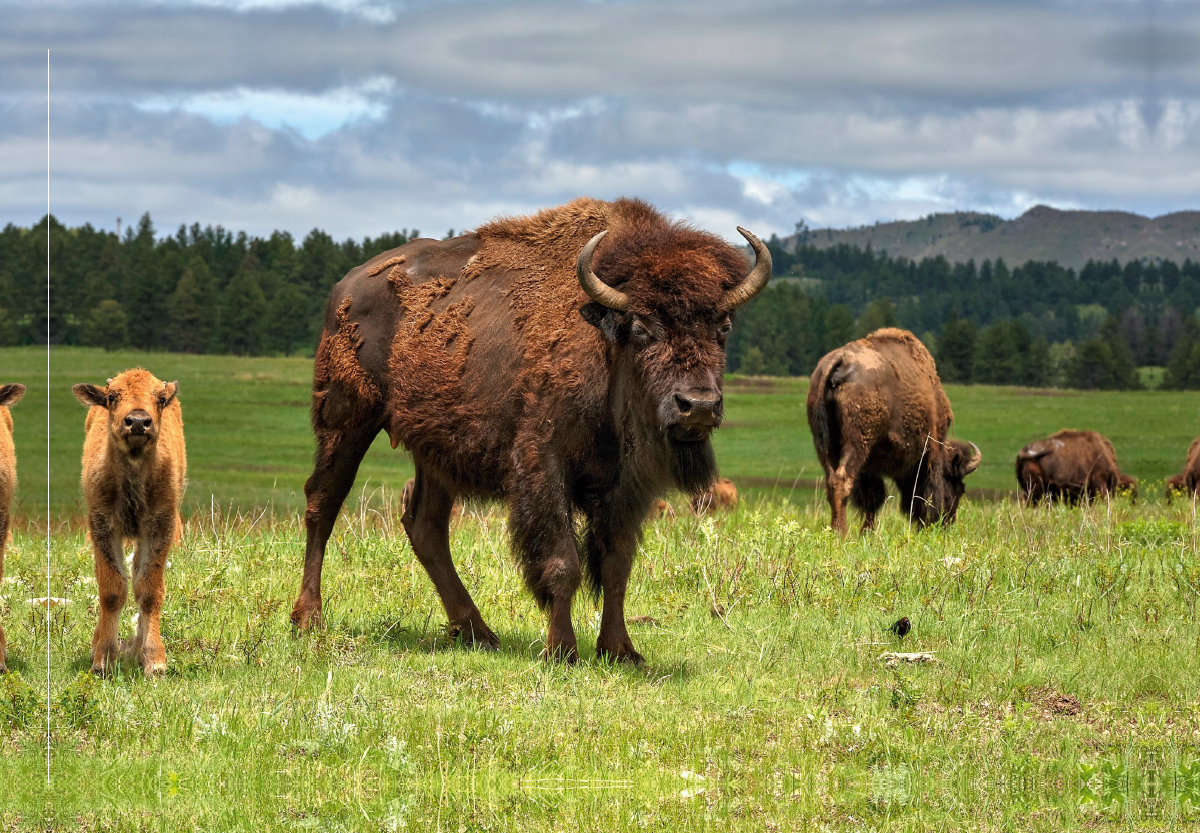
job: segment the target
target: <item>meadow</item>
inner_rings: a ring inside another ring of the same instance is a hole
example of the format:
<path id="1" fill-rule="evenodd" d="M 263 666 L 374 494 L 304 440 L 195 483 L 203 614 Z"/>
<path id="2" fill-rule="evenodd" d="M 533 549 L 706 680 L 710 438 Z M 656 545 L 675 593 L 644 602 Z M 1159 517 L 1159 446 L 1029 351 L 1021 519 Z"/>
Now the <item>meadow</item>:
<path id="1" fill-rule="evenodd" d="M 311 451 L 306 412 L 308 364 L 302 359 L 236 359 L 57 351 L 51 354 L 51 525 L 47 533 L 44 466 L 45 418 L 44 352 L 5 350 L 9 379 L 32 387 L 15 411 L 24 516 L 10 548 L 0 603 L 14 673 L 0 679 L 0 830 L 633 830 L 732 829 L 929 830 L 1200 829 L 1200 563 L 1194 505 L 1120 500 L 1083 509 L 1024 510 L 1008 496 L 1015 450 L 1063 425 L 1098 428 L 1112 437 L 1124 467 L 1148 482 L 1174 472 L 1197 429 L 1195 394 L 1091 394 L 951 387 L 959 435 L 978 442 L 986 456 L 956 526 L 917 533 L 886 509 L 876 534 L 842 540 L 831 535 L 803 414 L 803 381 L 733 378 L 717 449 L 724 472 L 743 485 L 743 502 L 732 514 L 648 523 L 628 602 L 631 630 L 646 667 L 612 666 L 593 657 L 597 606 L 582 595 L 574 606 L 582 661 L 568 667 L 539 660 L 545 624 L 509 558 L 503 513 L 473 504 L 452 532 L 459 571 L 503 645 L 493 654 L 450 644 L 439 601 L 404 538 L 393 499 L 411 467 L 387 446 L 374 448 L 325 558 L 325 622 L 309 634 L 295 634 L 286 618 L 298 586 L 304 532 L 296 513 Z M 73 516 L 83 412 L 68 388 L 140 362 L 181 384 L 192 474 L 185 542 L 172 553 L 163 623 L 169 673 L 152 683 L 131 668 L 106 681 L 89 675 L 88 643 L 97 612 L 90 554 Z M 887 652 L 928 652 L 932 661 L 889 665 Z M 70 600 L 47 611 L 27 600 L 48 595 Z M 886 629 L 902 615 L 913 623 L 903 640 Z"/>

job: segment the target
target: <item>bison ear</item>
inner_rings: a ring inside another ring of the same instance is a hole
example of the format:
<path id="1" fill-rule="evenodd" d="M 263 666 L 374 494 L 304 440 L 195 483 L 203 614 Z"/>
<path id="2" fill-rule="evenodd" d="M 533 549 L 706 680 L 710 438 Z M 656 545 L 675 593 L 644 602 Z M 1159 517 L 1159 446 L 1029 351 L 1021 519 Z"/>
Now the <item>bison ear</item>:
<path id="1" fill-rule="evenodd" d="M 614 310 L 595 302 L 590 302 L 579 309 L 580 315 L 590 324 L 600 330 L 606 340 L 611 343 L 616 343 L 618 339 L 617 330 L 617 324 Z"/>
<path id="2" fill-rule="evenodd" d="M 26 386 L 16 383 L 11 383 L 0 386 L 0 406 L 9 406 L 14 404 L 22 398 L 26 392 Z"/>
<path id="3" fill-rule="evenodd" d="M 178 381 L 174 381 L 165 383 L 163 391 L 159 394 L 158 398 L 159 408 L 166 408 L 169 404 L 175 400 L 179 385 Z"/>
<path id="4" fill-rule="evenodd" d="M 107 408 L 107 390 L 92 384 L 81 383 L 73 386 L 72 391 L 77 400 L 82 404 L 88 407 L 98 406 Z"/>

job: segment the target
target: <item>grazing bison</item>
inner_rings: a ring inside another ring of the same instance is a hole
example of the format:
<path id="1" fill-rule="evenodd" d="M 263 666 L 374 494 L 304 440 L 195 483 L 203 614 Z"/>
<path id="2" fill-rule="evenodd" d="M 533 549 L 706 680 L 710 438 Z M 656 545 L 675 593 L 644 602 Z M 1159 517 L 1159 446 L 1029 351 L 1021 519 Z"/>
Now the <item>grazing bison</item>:
<path id="1" fill-rule="evenodd" d="M 135 540 L 132 582 L 139 613 L 135 638 L 127 649 L 128 656 L 138 661 L 147 677 L 165 672 L 166 658 L 160 634 L 160 617 L 165 589 L 164 570 L 169 549 L 179 533 L 179 509 L 186 485 L 186 456 L 177 382 L 163 383 L 147 371 L 135 368 L 108 380 L 107 387 L 79 383 L 72 388 L 77 399 L 89 409 L 86 419 L 81 481 L 88 507 L 88 528 L 93 548 L 100 607 L 99 620 L 92 639 L 92 672 L 110 672 L 124 646 L 119 637 L 119 617 L 126 600 L 128 582 L 123 547 L 125 539 Z"/>
<path id="2" fill-rule="evenodd" d="M 692 512 L 697 515 L 701 515 L 720 510 L 732 510 L 737 504 L 737 488 L 729 478 L 722 478 L 711 487 L 701 494 L 692 498 L 690 505 Z"/>
<path id="3" fill-rule="evenodd" d="M 3 576 L 4 556 L 10 534 L 10 525 L 9 509 L 16 485 L 16 465 L 15 448 L 12 435 L 12 418 L 8 407 L 19 401 L 27 390 L 24 385 L 11 383 L 0 386 L 0 580 Z M 3 628 L 0 624 L 0 673 L 6 672 L 6 642 Z"/>
<path id="4" fill-rule="evenodd" d="M 451 634 L 490 648 L 499 645 L 454 569 L 448 541 L 448 520 L 455 497 L 474 495 L 506 501 L 512 542 L 527 585 L 549 618 L 546 655 L 575 660 L 578 648 L 569 612 L 582 576 L 604 600 L 596 653 L 619 660 L 641 661 L 625 628 L 624 597 L 641 525 L 655 498 L 674 486 L 694 495 L 709 487 L 717 472 L 709 436 L 722 420 L 724 349 L 732 312 L 762 290 L 771 275 L 770 253 L 756 237 L 742 230 L 757 254 L 751 270 L 743 253 L 717 237 L 668 219 L 641 200 L 580 200 L 527 217 L 498 219 L 456 239 L 413 241 L 353 269 L 332 291 L 315 362 L 312 419 L 317 441 L 314 472 L 305 485 L 307 542 L 303 578 L 291 621 L 305 628 L 321 610 L 320 574 L 326 542 L 365 451 L 380 430 L 412 452 L 417 470 L 413 493 L 402 519 L 415 553 L 440 593 Z M 578 549 L 575 520 L 580 515 L 587 530 Z"/>
<path id="5" fill-rule="evenodd" d="M 825 473 L 827 496 L 832 512 L 832 526 L 840 535 L 847 532 L 845 505 L 847 498 L 864 513 L 863 532 L 871 529 L 887 495 L 883 477 L 892 478 L 900 490 L 900 508 L 921 527 L 940 521 L 952 522 L 965 489 L 963 479 L 977 469 L 983 456 L 973 443 L 946 439 L 953 415 L 930 353 L 911 332 L 887 327 L 824 355 L 812 375 L 807 401 L 807 414 L 817 454 Z"/>
<path id="6" fill-rule="evenodd" d="M 1168 478 L 1166 486 L 1166 497 L 1169 503 L 1176 496 L 1191 498 L 1195 497 L 1200 489 L 1200 437 L 1196 437 L 1189 446 L 1184 469 L 1181 473 Z"/>
<path id="7" fill-rule="evenodd" d="M 1136 480 L 1119 471 L 1115 451 L 1110 441 L 1098 432 L 1066 429 L 1024 447 L 1016 457 L 1016 474 L 1023 500 L 1032 506 L 1046 499 L 1065 502 L 1072 505 L 1127 489 L 1136 497 Z"/>

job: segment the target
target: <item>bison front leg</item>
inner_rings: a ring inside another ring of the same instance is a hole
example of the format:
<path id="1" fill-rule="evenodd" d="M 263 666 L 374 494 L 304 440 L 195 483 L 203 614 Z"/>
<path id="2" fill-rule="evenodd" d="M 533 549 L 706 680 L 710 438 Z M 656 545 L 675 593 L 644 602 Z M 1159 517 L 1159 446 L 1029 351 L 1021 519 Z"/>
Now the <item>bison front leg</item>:
<path id="1" fill-rule="evenodd" d="M 369 428 L 347 424 L 345 431 L 318 430 L 318 447 L 313 473 L 305 484 L 307 507 L 305 515 L 306 533 L 306 549 L 301 587 L 291 615 L 293 624 L 303 631 L 319 619 L 322 611 L 321 576 L 326 545 L 341 508 L 352 487 L 360 464 L 379 429 L 372 423 Z"/>
<path id="2" fill-rule="evenodd" d="M 526 583 L 541 608 L 548 611 L 549 621 L 544 657 L 575 663 L 578 657 L 577 643 L 571 619 L 572 601 L 581 581 L 582 574 L 570 509 L 566 502 L 566 488 L 539 471 L 531 471 L 512 498 L 510 523 L 515 547 L 522 565 Z"/>
<path id="3" fill-rule="evenodd" d="M 98 622 L 92 638 L 92 673 L 103 675 L 111 672 L 120 655 L 119 618 L 127 597 L 128 581 L 126 575 L 120 536 L 116 534 L 106 517 L 92 514 L 89 518 L 89 530 L 93 546 L 99 606 Z"/>
<path id="4" fill-rule="evenodd" d="M 602 593 L 603 604 L 600 629 L 596 645 L 597 656 L 615 661 L 641 664 L 645 661 L 633 645 L 627 629 L 625 614 L 625 597 L 636 549 L 638 530 L 645 511 L 614 512 L 612 507 L 600 507 L 597 511 L 589 512 L 589 530 L 586 542 L 588 578 L 593 587 Z"/>
<path id="5" fill-rule="evenodd" d="M 416 555 L 437 589 L 447 615 L 449 632 L 451 636 L 482 647 L 499 649 L 499 639 L 486 624 L 455 569 L 449 544 L 449 522 L 455 498 L 418 465 L 412 491 L 407 502 L 402 521 Z"/>
<path id="6" fill-rule="evenodd" d="M 175 518 L 173 514 L 153 520 L 149 529 L 137 542 L 133 567 L 133 587 L 135 599 L 139 609 L 136 635 L 128 651 L 130 657 L 139 663 L 147 677 L 154 677 L 166 671 L 166 658 L 160 630 L 160 620 L 165 591 L 165 566 L 169 550 L 175 535 Z"/>

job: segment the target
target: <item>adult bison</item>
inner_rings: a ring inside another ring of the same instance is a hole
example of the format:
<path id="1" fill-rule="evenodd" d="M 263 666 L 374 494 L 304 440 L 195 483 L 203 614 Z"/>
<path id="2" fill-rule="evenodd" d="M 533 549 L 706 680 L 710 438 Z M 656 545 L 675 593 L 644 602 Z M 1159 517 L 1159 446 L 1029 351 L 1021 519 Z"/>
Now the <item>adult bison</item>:
<path id="1" fill-rule="evenodd" d="M 380 430 L 413 453 L 416 469 L 415 485 L 402 519 L 416 555 L 431 577 L 446 610 L 451 634 L 491 648 L 499 645 L 454 569 L 448 539 L 448 520 L 455 497 L 473 495 L 504 500 L 508 507 L 513 545 L 527 585 L 549 617 L 546 654 L 572 660 L 578 655 L 570 614 L 572 599 L 584 575 L 604 600 L 596 653 L 618 660 L 641 661 L 625 628 L 624 599 L 640 527 L 655 498 L 674 486 L 694 495 L 709 486 L 717 474 L 709 436 L 721 423 L 724 345 L 733 311 L 761 291 L 771 276 L 771 256 L 758 238 L 739 228 L 757 254 L 752 270 L 742 252 L 715 236 L 667 219 L 641 200 L 580 200 L 527 217 L 496 219 L 472 233 L 444 241 L 418 240 L 376 257 L 349 273 L 332 291 L 315 362 L 312 420 L 318 443 L 314 471 L 307 482 L 306 551 L 303 579 L 291 620 L 305 628 L 321 610 L 320 574 L 326 542 L 364 453 Z M 577 547 L 575 517 L 586 522 L 582 551 Z"/>
<path id="2" fill-rule="evenodd" d="M 1031 506 L 1045 500 L 1065 502 L 1072 505 L 1127 489 L 1136 496 L 1136 480 L 1119 471 L 1113 444 L 1099 432 L 1064 429 L 1046 438 L 1029 444 L 1018 453 L 1016 461 L 1016 474 L 1023 500 Z"/>
<path id="3" fill-rule="evenodd" d="M 1196 437 L 1189 446 L 1187 453 L 1184 469 L 1181 473 L 1168 478 L 1166 486 L 1166 497 L 1169 503 L 1176 495 L 1190 499 L 1195 496 L 1200 489 L 1200 437 Z"/>
<path id="4" fill-rule="evenodd" d="M 953 522 L 964 488 L 964 478 L 976 470 L 983 457 L 975 444 L 946 438 L 953 416 L 930 353 L 911 332 L 887 327 L 824 355 L 812 374 L 807 401 L 807 413 L 817 455 L 825 473 L 827 496 L 832 512 L 832 528 L 842 535 L 847 531 L 845 504 L 847 498 L 864 513 L 863 531 L 871 529 L 887 495 L 883 477 L 891 478 L 899 488 L 901 510 L 921 527 L 940 521 Z"/>

